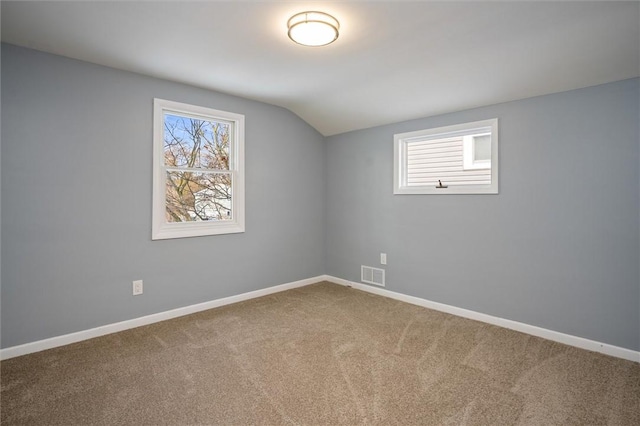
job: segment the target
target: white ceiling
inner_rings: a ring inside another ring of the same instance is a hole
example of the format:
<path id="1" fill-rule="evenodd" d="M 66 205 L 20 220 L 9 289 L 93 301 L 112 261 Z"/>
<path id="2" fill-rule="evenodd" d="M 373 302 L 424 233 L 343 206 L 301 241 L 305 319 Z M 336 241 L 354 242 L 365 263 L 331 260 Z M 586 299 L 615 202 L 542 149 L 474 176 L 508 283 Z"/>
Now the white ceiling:
<path id="1" fill-rule="evenodd" d="M 294 112 L 325 136 L 384 124 L 631 78 L 640 76 L 640 2 L 498 2 L 358 1 L 340 2 L 274 1 L 142 2 L 1 2 L 2 41 L 116 68 L 177 81 L 282 106 Z M 322 10 L 335 16 L 341 23 L 340 38 L 332 45 L 316 48 L 301 47 L 287 39 L 286 22 L 291 15 L 304 10 Z"/>

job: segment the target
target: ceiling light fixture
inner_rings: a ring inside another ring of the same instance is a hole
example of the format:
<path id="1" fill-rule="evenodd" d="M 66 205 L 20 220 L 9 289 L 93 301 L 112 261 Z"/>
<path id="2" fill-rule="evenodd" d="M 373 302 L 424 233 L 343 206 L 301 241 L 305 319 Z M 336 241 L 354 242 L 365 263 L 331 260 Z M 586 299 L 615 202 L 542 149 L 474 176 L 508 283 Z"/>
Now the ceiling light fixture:
<path id="1" fill-rule="evenodd" d="M 337 19 L 332 16 L 322 12 L 314 11 L 305 11 L 292 16 L 288 21 L 288 36 L 294 42 L 302 45 L 315 47 L 327 45 L 335 41 L 339 35 L 339 23 Z"/>

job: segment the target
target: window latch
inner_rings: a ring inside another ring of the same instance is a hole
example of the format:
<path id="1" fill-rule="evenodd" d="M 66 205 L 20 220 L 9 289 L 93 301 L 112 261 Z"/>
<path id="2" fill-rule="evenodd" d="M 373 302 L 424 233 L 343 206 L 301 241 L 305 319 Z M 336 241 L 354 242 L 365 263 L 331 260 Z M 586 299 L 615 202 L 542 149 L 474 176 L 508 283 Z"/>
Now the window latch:
<path id="1" fill-rule="evenodd" d="M 442 180 L 438 180 L 438 185 L 437 185 L 434 187 L 439 189 L 442 188 L 448 188 L 448 185 L 443 185 L 441 181 Z"/>

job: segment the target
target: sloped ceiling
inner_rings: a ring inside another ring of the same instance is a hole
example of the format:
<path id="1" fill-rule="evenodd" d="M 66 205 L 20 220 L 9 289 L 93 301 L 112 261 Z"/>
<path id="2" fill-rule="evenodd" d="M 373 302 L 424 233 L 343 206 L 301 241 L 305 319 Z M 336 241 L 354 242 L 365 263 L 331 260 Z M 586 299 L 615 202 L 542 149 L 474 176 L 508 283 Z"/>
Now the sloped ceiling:
<path id="1" fill-rule="evenodd" d="M 94 63 L 150 75 L 278 105 L 291 110 L 326 136 L 378 125 L 626 79 L 640 76 L 640 2 L 427 2 L 383 1 L 319 2 L 185 1 L 161 2 L 1 2 L 2 41 Z M 340 37 L 333 45 L 316 48 L 302 47 L 291 42 L 286 35 L 286 20 L 295 13 L 306 10 L 322 10 L 335 16 L 341 23 Z"/>

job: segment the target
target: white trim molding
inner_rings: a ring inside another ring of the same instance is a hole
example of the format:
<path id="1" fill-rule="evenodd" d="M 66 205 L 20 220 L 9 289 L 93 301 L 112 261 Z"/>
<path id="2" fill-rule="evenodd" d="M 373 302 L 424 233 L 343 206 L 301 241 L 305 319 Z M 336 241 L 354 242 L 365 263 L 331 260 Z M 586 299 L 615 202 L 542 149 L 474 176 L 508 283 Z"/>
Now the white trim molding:
<path id="1" fill-rule="evenodd" d="M 326 281 L 412 304 L 434 310 L 498 326 L 553 341 L 631 361 L 640 363 L 640 352 L 542 328 L 465 309 L 395 292 L 385 289 L 343 279 L 328 275 L 323 275 L 310 278 L 201 303 L 129 320 L 55 337 L 11 347 L 0 350 L 0 360 L 4 360 L 82 341 L 126 330 L 223 306 L 321 282 Z"/>
<path id="2" fill-rule="evenodd" d="M 279 292 L 305 286 L 327 280 L 322 276 L 311 278 L 270 287 L 237 295 L 214 300 L 141 317 L 64 335 L 11 347 L 0 350 L 0 360 L 8 359 L 86 340 L 134 328 L 195 313 Z"/>
<path id="3" fill-rule="evenodd" d="M 640 363 L 640 352 L 596 341 L 551 330 L 507 319 L 497 317 L 461 308 L 395 292 L 388 290 L 327 275 L 324 280 L 363 291 L 450 314 L 498 326 L 560 343 L 579 348 L 631 361 Z"/>

